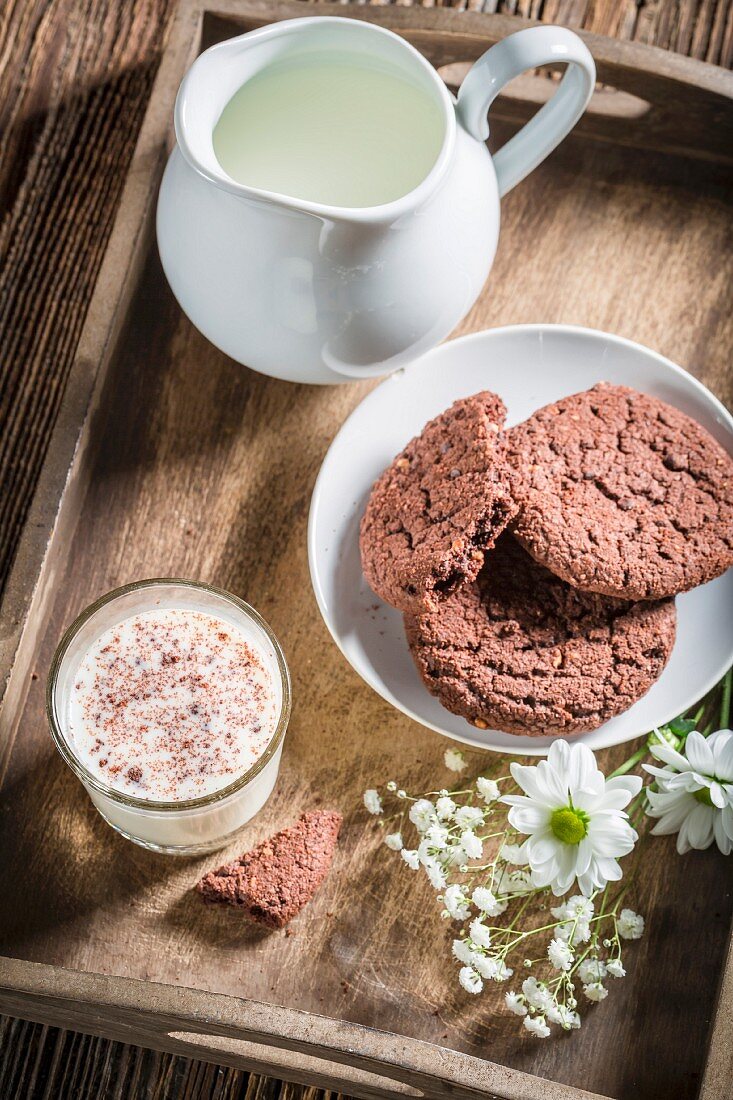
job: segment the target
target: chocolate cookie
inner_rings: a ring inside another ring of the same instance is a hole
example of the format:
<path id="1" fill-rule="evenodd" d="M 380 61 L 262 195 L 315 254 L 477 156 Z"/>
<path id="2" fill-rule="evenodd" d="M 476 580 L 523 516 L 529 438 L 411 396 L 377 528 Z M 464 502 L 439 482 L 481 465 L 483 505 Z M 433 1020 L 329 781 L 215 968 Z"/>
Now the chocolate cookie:
<path id="1" fill-rule="evenodd" d="M 519 512 L 514 528 L 517 538 L 535 559 L 572 584 L 591 591 L 633 599 L 652 599 L 676 594 L 715 578 L 733 564 L 733 460 L 699 423 L 659 400 L 626 387 L 601 384 L 545 407 L 507 433 L 511 460 L 518 474 L 516 489 Z"/>
<path id="2" fill-rule="evenodd" d="M 206 903 L 230 905 L 241 910 L 252 920 L 271 928 L 282 928 L 310 901 L 330 869 L 342 821 L 341 813 L 321 810 L 304 813 L 294 825 L 279 832 L 233 862 L 205 875 L 195 887 Z"/>
<path id="3" fill-rule="evenodd" d="M 447 709 L 480 727 L 527 735 L 574 734 L 591 730 L 627 708 L 644 695 L 662 672 L 674 644 L 676 619 L 673 600 L 634 603 L 576 590 L 535 562 L 508 533 L 499 540 L 475 582 L 456 592 L 436 613 L 404 618 L 409 646 L 425 684 Z"/>
<path id="4" fill-rule="evenodd" d="M 503 426 L 506 410 L 500 398 L 487 391 L 459 401 L 424 427 L 385 471 L 373 488 L 361 525 L 360 543 L 363 571 L 373 590 L 386 601 L 401 610 L 417 612 L 436 608 L 438 603 L 478 574 L 485 553 L 516 512 L 511 493 L 511 473 L 506 459 Z"/>

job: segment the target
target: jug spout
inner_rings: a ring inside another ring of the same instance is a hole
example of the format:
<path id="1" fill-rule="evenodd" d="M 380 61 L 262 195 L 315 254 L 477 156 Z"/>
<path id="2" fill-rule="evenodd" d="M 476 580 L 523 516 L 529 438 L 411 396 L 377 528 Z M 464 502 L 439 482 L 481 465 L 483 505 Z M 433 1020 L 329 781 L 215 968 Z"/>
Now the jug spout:
<path id="1" fill-rule="evenodd" d="M 177 143 L 184 158 L 199 175 L 227 192 L 340 221 L 389 223 L 417 206 L 429 196 L 447 170 L 453 153 L 456 126 L 453 102 L 442 80 L 420 53 L 402 39 L 374 24 L 336 17 L 313 17 L 282 21 L 216 45 L 202 53 L 185 76 L 176 100 L 175 123 Z M 417 90 L 429 106 L 433 127 L 431 148 L 424 173 L 401 195 L 362 202 L 336 202 L 332 193 L 300 195 L 287 193 L 287 181 L 276 190 L 240 182 L 227 172 L 217 156 L 214 132 L 225 108 L 242 87 L 267 70 L 278 71 L 293 65 L 326 65 L 333 63 L 367 66 L 382 77 L 391 75 Z"/>

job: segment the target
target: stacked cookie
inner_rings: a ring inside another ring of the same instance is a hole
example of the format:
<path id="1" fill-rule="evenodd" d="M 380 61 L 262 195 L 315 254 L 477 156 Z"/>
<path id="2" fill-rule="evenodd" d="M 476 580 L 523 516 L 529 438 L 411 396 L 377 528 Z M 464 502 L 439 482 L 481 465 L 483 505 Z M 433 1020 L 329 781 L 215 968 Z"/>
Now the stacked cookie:
<path id="1" fill-rule="evenodd" d="M 525 422 L 505 432 L 505 409 L 499 398 L 487 391 L 457 402 L 413 439 L 374 485 L 360 529 L 364 576 L 383 599 L 404 612 L 408 643 L 424 683 L 446 708 L 478 726 L 528 735 L 575 734 L 593 729 L 638 701 L 660 675 L 673 647 L 676 623 L 674 595 L 718 576 L 733 564 L 733 460 L 698 423 L 663 402 L 630 389 L 603 383 L 539 410 Z"/>

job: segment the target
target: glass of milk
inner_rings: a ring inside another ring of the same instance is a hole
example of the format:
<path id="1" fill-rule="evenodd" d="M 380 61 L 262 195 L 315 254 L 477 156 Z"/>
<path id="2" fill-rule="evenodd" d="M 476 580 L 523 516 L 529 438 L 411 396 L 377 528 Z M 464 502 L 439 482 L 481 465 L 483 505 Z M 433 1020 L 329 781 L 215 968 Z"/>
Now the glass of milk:
<path id="1" fill-rule="evenodd" d="M 283 652 L 270 627 L 254 609 L 234 595 L 204 584 L 176 579 L 154 579 L 137 582 L 108 593 L 81 613 L 64 635 L 53 658 L 47 685 L 47 712 L 52 735 L 61 755 L 83 784 L 102 817 L 120 834 L 150 850 L 188 856 L 219 848 L 261 809 L 274 788 L 291 707 L 290 679 Z"/>

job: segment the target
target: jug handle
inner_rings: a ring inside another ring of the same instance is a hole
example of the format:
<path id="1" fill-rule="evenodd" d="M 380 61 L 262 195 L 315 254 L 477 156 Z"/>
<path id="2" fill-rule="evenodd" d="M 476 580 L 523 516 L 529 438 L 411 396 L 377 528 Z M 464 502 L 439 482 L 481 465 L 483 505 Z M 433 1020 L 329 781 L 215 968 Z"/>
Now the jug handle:
<path id="1" fill-rule="evenodd" d="M 556 92 L 528 123 L 494 155 L 500 197 L 527 176 L 558 145 L 574 126 L 585 110 L 593 92 L 596 76 L 592 55 L 578 35 L 563 27 L 543 26 L 524 29 L 509 36 L 492 47 L 476 61 L 461 85 L 457 101 L 458 122 L 477 140 L 484 141 L 489 137 L 488 110 L 496 97 L 508 82 L 527 70 L 551 63 L 566 62 L 568 66 Z"/>

